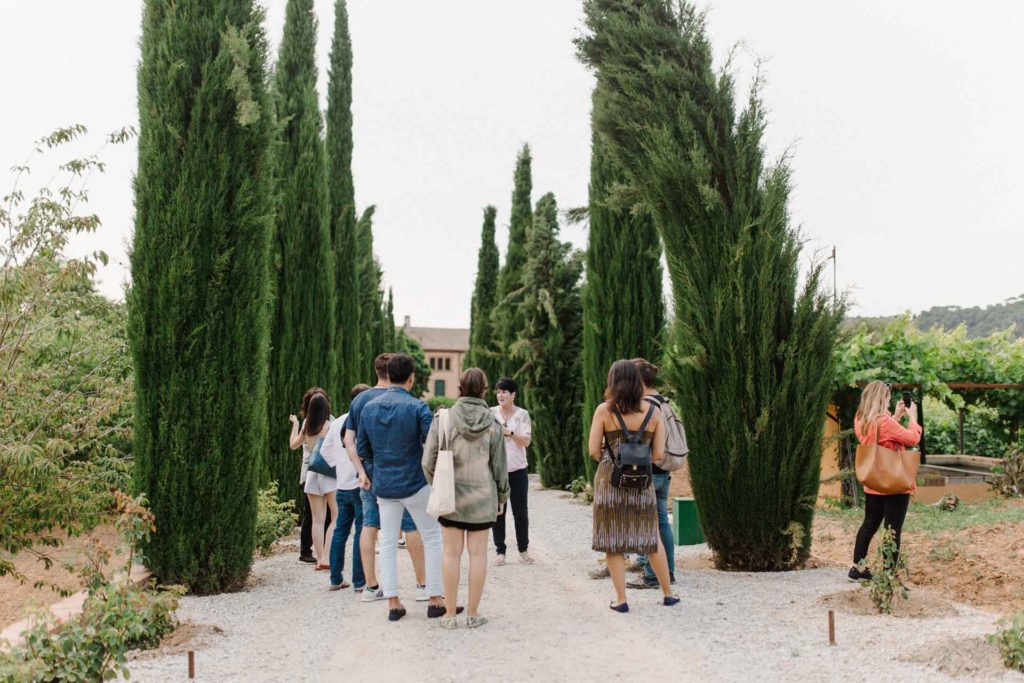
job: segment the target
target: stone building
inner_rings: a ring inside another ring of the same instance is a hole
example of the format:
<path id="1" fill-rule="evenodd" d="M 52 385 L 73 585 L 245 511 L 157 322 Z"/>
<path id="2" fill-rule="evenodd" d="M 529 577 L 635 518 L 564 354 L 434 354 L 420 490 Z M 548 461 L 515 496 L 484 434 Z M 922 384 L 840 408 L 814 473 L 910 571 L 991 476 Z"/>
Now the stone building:
<path id="1" fill-rule="evenodd" d="M 470 330 L 457 328 L 412 327 L 410 316 L 405 316 L 403 329 L 406 334 L 421 344 L 431 370 L 431 375 L 427 391 L 422 398 L 439 396 L 456 398 L 458 394 L 458 380 L 464 368 L 465 355 L 469 348 Z"/>

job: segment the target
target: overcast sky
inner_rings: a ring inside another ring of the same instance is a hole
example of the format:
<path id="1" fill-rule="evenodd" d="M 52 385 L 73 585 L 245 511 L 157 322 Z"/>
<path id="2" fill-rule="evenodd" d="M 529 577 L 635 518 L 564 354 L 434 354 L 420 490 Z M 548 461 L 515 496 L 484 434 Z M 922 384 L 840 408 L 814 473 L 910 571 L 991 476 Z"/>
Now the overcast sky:
<path id="1" fill-rule="evenodd" d="M 766 59 L 769 153 L 792 149 L 795 187 L 791 212 L 809 240 L 807 256 L 837 246 L 839 286 L 850 290 L 859 315 L 888 314 L 946 304 L 987 305 L 1024 292 L 1024 241 L 1019 198 L 1024 188 L 1021 66 L 1024 62 L 1024 3 L 1012 0 L 957 3 L 928 0 L 849 0 L 845 2 L 732 0 L 713 3 L 708 24 L 719 56 L 741 43 L 736 59 L 744 85 L 754 59 Z M 375 241 L 388 284 L 394 287 L 397 323 L 410 314 L 415 325 L 467 326 L 483 206 L 498 206 L 499 248 L 504 254 L 515 154 L 525 142 L 533 149 L 534 200 L 552 190 L 563 209 L 587 203 L 591 75 L 575 60 L 572 40 L 581 29 L 580 0 L 437 0 L 433 2 L 349 0 L 350 24 L 354 49 L 355 187 L 359 207 L 376 204 Z M 90 127 L 95 148 L 104 132 L 137 122 L 135 85 L 141 2 L 129 0 L 0 0 L 0 190 L 10 188 L 9 167 L 24 160 L 32 141 L 60 125 L 78 121 Z M 106 249 L 113 263 L 101 272 L 101 290 L 117 297 L 127 274 L 124 244 L 132 232 L 135 144 L 103 151 L 109 172 L 91 182 L 91 205 L 104 221 L 98 235 L 75 241 L 73 250 Z M 323 98 L 334 0 L 317 0 Z M 268 1 L 268 31 L 275 55 L 283 24 L 285 0 Z M 586 237 L 582 227 L 565 227 L 564 236 L 583 248 Z"/>

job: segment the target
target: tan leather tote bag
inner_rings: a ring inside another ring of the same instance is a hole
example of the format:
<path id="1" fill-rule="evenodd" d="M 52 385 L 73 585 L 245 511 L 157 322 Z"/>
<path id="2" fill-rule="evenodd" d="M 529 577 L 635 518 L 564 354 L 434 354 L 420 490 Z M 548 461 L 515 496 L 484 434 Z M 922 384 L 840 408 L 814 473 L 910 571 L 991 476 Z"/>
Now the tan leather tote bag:
<path id="1" fill-rule="evenodd" d="M 855 468 L 857 479 L 866 486 L 883 494 L 901 494 L 913 488 L 920 464 L 920 452 L 903 449 L 897 450 L 883 447 L 878 444 L 880 429 L 880 421 L 876 426 L 875 442 L 859 444 L 856 451 Z"/>

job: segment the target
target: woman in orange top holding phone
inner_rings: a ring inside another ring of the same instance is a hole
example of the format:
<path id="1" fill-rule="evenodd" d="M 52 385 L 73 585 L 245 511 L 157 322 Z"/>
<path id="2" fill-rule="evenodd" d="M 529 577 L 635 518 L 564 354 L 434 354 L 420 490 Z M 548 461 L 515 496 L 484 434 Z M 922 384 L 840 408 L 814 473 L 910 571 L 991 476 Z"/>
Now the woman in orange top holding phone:
<path id="1" fill-rule="evenodd" d="M 860 443 L 872 443 L 877 437 L 879 446 L 902 452 L 905 447 L 918 445 L 923 431 L 918 422 L 917 406 L 907 394 L 897 404 L 895 413 L 890 414 L 891 386 L 880 381 L 873 381 L 867 385 L 862 393 L 855 419 L 855 431 Z M 864 485 L 866 499 L 864 520 L 857 534 L 853 559 L 854 565 L 847 576 L 852 582 L 871 578 L 871 573 L 863 565 L 872 539 L 883 521 L 893 532 L 897 550 L 900 544 L 902 528 L 914 487 L 904 492 L 895 494 L 882 494 Z M 904 415 L 910 419 L 907 428 L 901 425 L 900 420 Z"/>

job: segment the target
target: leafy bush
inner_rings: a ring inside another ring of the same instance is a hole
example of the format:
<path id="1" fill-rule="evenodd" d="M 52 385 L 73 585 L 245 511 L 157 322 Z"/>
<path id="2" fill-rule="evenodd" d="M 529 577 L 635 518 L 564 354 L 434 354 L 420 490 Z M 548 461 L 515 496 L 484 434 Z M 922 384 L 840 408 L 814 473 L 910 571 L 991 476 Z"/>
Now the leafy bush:
<path id="1" fill-rule="evenodd" d="M 909 599 L 909 591 L 903 581 L 907 571 L 905 558 L 905 554 L 898 551 L 895 541 L 895 534 L 889 526 L 883 524 L 875 561 L 871 569 L 872 575 L 868 582 L 869 596 L 873 603 L 881 614 L 891 614 L 893 601 L 897 595 L 905 600 Z"/>
<path id="2" fill-rule="evenodd" d="M 964 433 L 964 450 L 967 454 L 997 457 L 1005 453 L 1009 438 L 1000 424 L 998 411 L 994 408 L 983 404 L 965 406 Z M 959 454 L 958 413 L 938 400 L 926 396 L 922 406 L 926 430 L 926 447 L 929 454 Z"/>
<path id="3" fill-rule="evenodd" d="M 431 413 L 435 412 L 440 408 L 449 408 L 455 405 L 456 399 L 449 397 L 432 397 L 425 400 Z"/>
<path id="4" fill-rule="evenodd" d="M 996 490 L 1003 497 L 1019 497 L 1024 495 L 1024 450 L 1015 450 L 1002 460 L 1002 465 L 993 468 L 994 477 L 991 483 L 992 488 Z"/>
<path id="5" fill-rule="evenodd" d="M 271 482 L 268 488 L 259 491 L 257 496 L 256 543 L 256 552 L 261 555 L 269 555 L 273 543 L 293 530 L 297 521 L 297 515 L 294 511 L 294 505 L 292 500 L 282 502 L 278 500 L 277 482 Z"/>
<path id="6" fill-rule="evenodd" d="M 586 504 L 592 504 L 594 497 L 593 486 L 589 479 L 585 476 L 581 475 L 572 481 L 566 488 L 572 495 L 574 499 L 582 495 Z"/>
<path id="7" fill-rule="evenodd" d="M 174 614 L 180 597 L 185 591 L 183 587 L 139 588 L 129 581 L 109 582 L 101 570 L 110 557 L 110 550 L 97 543 L 87 547 L 87 558 L 81 565 L 70 567 L 87 583 L 89 593 L 80 616 L 59 626 L 50 612 L 42 616 L 25 635 L 25 643 L 0 654 L 0 680 L 35 681 L 95 681 L 115 678 L 120 674 L 128 677 L 126 655 L 131 649 L 156 647 L 164 635 L 172 631 L 177 624 Z M 134 499 L 115 491 L 114 495 L 119 515 L 114 525 L 130 548 L 123 567 L 124 575 L 129 574 L 138 544 L 153 531 L 153 516 L 146 507 L 143 496 Z"/>
<path id="8" fill-rule="evenodd" d="M 1011 618 L 999 620 L 998 625 L 1002 627 L 998 632 L 987 637 L 988 641 L 998 647 L 1005 666 L 1024 673 L 1024 612 L 1020 612 Z"/>

